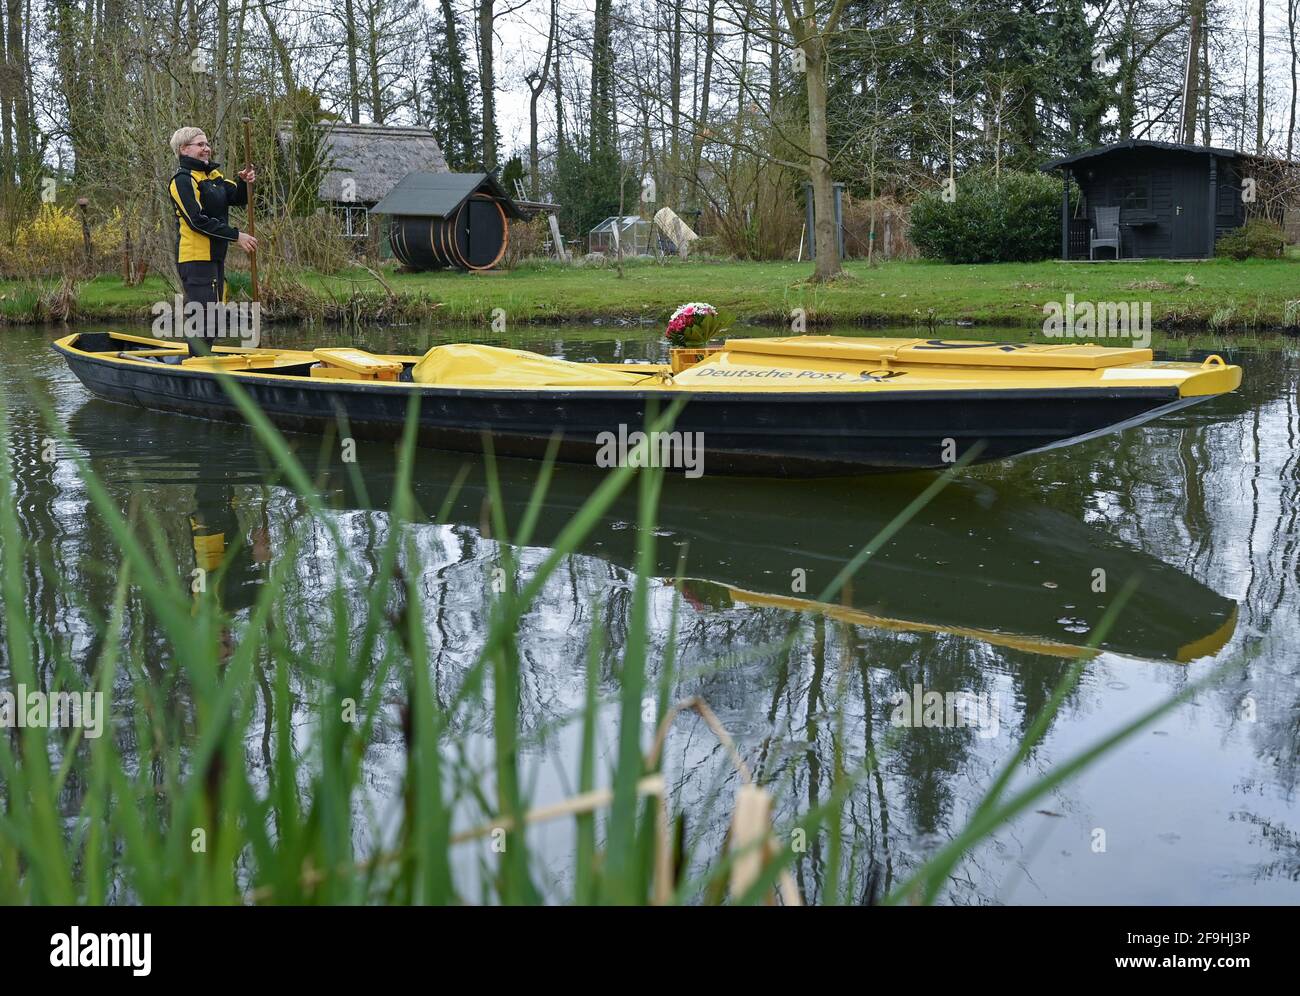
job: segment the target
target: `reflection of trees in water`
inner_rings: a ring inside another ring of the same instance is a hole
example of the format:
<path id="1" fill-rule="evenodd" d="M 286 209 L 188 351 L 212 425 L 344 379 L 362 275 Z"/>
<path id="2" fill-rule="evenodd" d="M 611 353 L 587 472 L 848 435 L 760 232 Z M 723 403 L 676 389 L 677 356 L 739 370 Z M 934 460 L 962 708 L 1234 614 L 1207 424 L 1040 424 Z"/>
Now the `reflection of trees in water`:
<path id="1" fill-rule="evenodd" d="M 1030 474 L 1053 482 L 1053 498 L 1105 525 L 1114 533 L 1240 602 L 1240 619 L 1232 640 L 1215 658 L 1220 661 L 1236 655 L 1242 662 L 1210 696 L 1216 701 L 1224 738 L 1239 738 L 1248 744 L 1262 770 L 1257 777 L 1289 800 L 1295 797 L 1300 741 L 1300 629 L 1294 613 L 1300 574 L 1300 360 L 1294 352 L 1269 353 L 1250 364 L 1241 392 L 1168 418 L 1146 430 L 1103 439 L 1076 450 L 1044 455 L 1038 466 L 1014 465 L 998 476 L 1027 480 Z M 1278 860 L 1258 866 L 1260 877 L 1297 878 L 1296 833 L 1277 815 L 1244 814 L 1259 830 L 1258 841 L 1279 854 Z M 1088 452 L 1103 475 L 1074 474 L 1076 461 Z M 1190 675 L 1171 670 L 1165 678 L 1173 688 Z M 1243 792 L 1256 778 L 1249 775 L 1238 786 Z M 1246 719 L 1248 698 L 1256 715 Z M 1210 665 L 1202 661 L 1190 674 Z"/>
<path id="2" fill-rule="evenodd" d="M 823 615 L 747 605 L 699 587 L 680 606 L 677 695 L 699 694 L 711 703 L 759 774 L 778 794 L 778 819 L 788 822 L 831 797 L 837 756 L 846 772 L 865 768 L 873 754 L 878 762 L 853 789 L 844 808 L 842 896 L 860 900 L 872 875 L 888 890 L 915 865 L 930 841 L 952 836 L 1010 744 L 1046 701 L 1070 662 L 991 646 L 974 639 L 942 633 L 898 633 L 830 622 Z M 520 728 L 532 765 L 556 764 L 556 758 L 528 737 L 568 719 L 580 703 L 586 647 L 593 612 L 606 638 L 601 673 L 605 692 L 614 696 L 631 605 L 632 572 L 595 557 L 577 554 L 552 577 L 520 629 Z M 339 580 L 333 539 L 281 490 L 242 486 L 234 489 L 232 558 L 250 556 L 247 532 L 266 521 L 277 556 L 297 545 L 276 623 L 298 659 L 290 684 L 293 722 L 309 730 L 315 722 L 316 689 L 332 653 L 335 587 Z M 404 571 L 419 584 L 436 694 L 443 704 L 453 701 L 482 646 L 490 613 L 497 544 L 469 525 L 410 526 L 416 557 L 401 556 Z M 669 741 L 665 761 L 700 854 L 719 853 L 735 783 L 719 748 L 683 718 Z M 928 690 L 1000 694 L 1002 735 L 984 742 L 970 728 L 893 729 L 894 694 L 919 685 Z M 131 626 L 142 627 L 144 662 L 166 697 L 171 736 L 182 740 L 193 725 L 185 682 L 158 629 L 132 600 Z M 373 565 L 389 528 L 386 514 L 348 511 L 337 520 L 345 543 Z M 261 716 L 250 741 L 250 762 L 270 765 L 274 676 L 260 675 Z M 796 872 L 809 898 L 825 895 L 826 833 L 813 836 Z M 663 583 L 653 586 L 651 662 L 662 660 L 675 589 Z M 452 717 L 452 738 L 487 738 L 490 730 L 490 693 L 479 707 Z M 346 583 L 342 601 L 356 631 L 365 617 L 367 588 Z M 161 522 L 174 548 L 183 552 L 190 538 L 186 513 Z M 403 671 L 390 671 L 382 698 L 392 707 L 406 701 Z M 374 762 L 388 763 L 395 730 L 381 722 Z M 175 486 L 153 496 L 157 502 L 184 509 L 187 489 Z M 527 577 L 542 551 L 519 551 L 520 573 Z M 406 593 L 390 592 L 390 610 L 401 611 Z M 969 880 L 962 888 L 978 899 L 991 899 Z M 383 650 L 376 647 L 371 660 L 354 665 L 373 670 Z M 236 608 L 236 626 L 246 622 L 247 608 Z M 793 631 L 789 649 L 777 651 Z"/>
<path id="3" fill-rule="evenodd" d="M 921 685 L 926 689 L 995 694 L 991 679 L 999 653 L 969 639 L 942 634 L 893 634 L 831 622 L 817 614 L 794 614 L 777 610 L 751 610 L 745 617 L 744 631 L 751 646 L 780 642 L 793 624 L 795 636 L 788 650 L 751 663 L 734 663 L 678 691 L 708 698 L 753 765 L 758 778 L 777 792 L 779 819 L 789 821 L 829 800 L 834 787 L 836 758 L 847 773 L 866 772 L 847 798 L 843 828 L 844 873 L 841 894 L 852 901 L 862 899 L 868 879 L 874 876 L 884 892 L 918 859 L 914 839 L 953 834 L 997 759 L 1005 754 L 1016 718 L 1003 708 L 1004 734 L 996 740 L 981 741 L 971 728 L 892 728 L 895 693 Z M 697 773 L 699 784 L 679 783 L 688 812 L 693 802 L 707 803 L 713 793 L 735 791 L 730 782 L 717 785 L 717 770 L 704 764 L 709 759 L 722 763 L 712 739 L 694 741 L 680 728 L 667 747 L 673 771 Z M 725 661 L 737 660 L 725 635 L 735 610 L 685 620 L 682 630 L 696 633 L 694 658 L 682 661 L 685 671 L 708 660 L 711 647 Z M 824 894 L 825 833 L 809 838 L 806 856 L 795 869 L 802 891 L 811 898 Z M 1055 666 L 1021 678 L 1041 702 L 1059 675 Z M 719 853 L 726 823 L 700 831 L 702 853 Z M 905 852 L 900 870 L 896 851 Z"/>
<path id="4" fill-rule="evenodd" d="M 1257 881 L 1276 879 L 1300 882 L 1300 835 L 1283 824 L 1247 811 L 1234 814 L 1234 819 L 1241 820 L 1252 826 L 1254 842 L 1276 855 L 1274 859 L 1257 863 L 1253 869 L 1252 880 Z"/>

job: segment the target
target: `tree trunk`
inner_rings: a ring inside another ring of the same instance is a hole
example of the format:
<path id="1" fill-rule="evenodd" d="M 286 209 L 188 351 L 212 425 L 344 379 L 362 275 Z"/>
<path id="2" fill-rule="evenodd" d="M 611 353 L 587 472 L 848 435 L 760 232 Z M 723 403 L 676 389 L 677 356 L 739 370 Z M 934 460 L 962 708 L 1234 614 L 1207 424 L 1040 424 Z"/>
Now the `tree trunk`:
<path id="1" fill-rule="evenodd" d="M 796 13 L 795 0 L 782 0 L 791 34 L 804 55 L 808 111 L 809 155 L 809 173 L 814 203 L 814 243 L 816 251 L 815 269 L 812 279 L 817 282 L 829 281 L 843 272 L 834 217 L 834 191 L 828 147 L 827 102 L 826 80 L 829 57 L 827 39 L 835 33 L 847 0 L 836 0 L 822 25 L 817 24 L 817 0 L 804 0 L 802 15 Z"/>
<path id="2" fill-rule="evenodd" d="M 779 98 L 780 78 L 780 51 L 778 13 L 778 0 L 769 0 L 769 75 L 769 91 L 768 95 L 769 113 L 769 120 L 774 121 L 777 115 L 777 106 Z"/>
<path id="3" fill-rule="evenodd" d="M 57 87 L 67 107 L 67 129 L 76 171 L 81 171 L 85 152 L 90 146 L 86 116 L 88 109 L 82 93 L 82 64 L 77 48 L 77 19 L 80 11 L 72 0 L 56 0 L 51 7 L 55 62 L 57 71 Z"/>
<path id="4" fill-rule="evenodd" d="M 12 138 L 14 90 L 8 52 L 8 34 L 6 26 L 6 9 L 0 6 L 0 187 L 8 188 L 15 183 L 14 155 Z"/>
<path id="5" fill-rule="evenodd" d="M 227 64 L 229 55 L 229 0 L 217 0 L 217 32 L 214 74 L 215 90 L 215 140 L 222 143 L 227 151 L 227 159 L 233 162 L 234 156 L 230 154 L 235 147 L 231 140 L 233 132 L 230 121 L 228 84 L 229 72 Z"/>
<path id="6" fill-rule="evenodd" d="M 611 148 L 613 144 L 613 105 L 612 82 L 613 65 L 612 36 L 612 0 L 595 0 L 593 35 L 590 130 L 590 155 L 594 159 Z"/>
<path id="7" fill-rule="evenodd" d="M 288 49 L 276 28 L 270 15 L 269 8 L 266 4 L 257 4 L 266 25 L 275 57 L 272 62 L 279 62 L 280 72 L 286 95 L 291 94 L 295 87 L 292 66 L 292 60 Z"/>
<path id="8" fill-rule="evenodd" d="M 675 2 L 673 6 L 673 17 L 670 30 L 669 73 L 670 126 L 669 145 L 669 163 L 666 190 L 659 197 L 659 202 L 673 206 L 677 201 L 677 191 L 681 170 L 681 96 L 683 15 L 681 2 Z"/>
<path id="9" fill-rule="evenodd" d="M 357 33 L 354 0 L 345 0 L 344 10 L 345 24 L 349 91 L 348 89 L 350 121 L 354 124 L 360 123 L 360 86 L 359 82 Z"/>
<path id="10" fill-rule="evenodd" d="M 704 67 L 696 125 L 691 167 L 694 183 L 698 184 L 709 114 L 713 60 L 713 51 L 715 40 L 715 12 L 716 0 L 708 0 L 706 26 Z"/>
<path id="11" fill-rule="evenodd" d="M 561 69 L 563 64 L 563 56 L 558 24 L 556 30 L 556 55 L 554 85 L 557 159 L 563 153 L 565 145 Z"/>
<path id="12" fill-rule="evenodd" d="M 1205 8 L 1205 0 L 1192 0 L 1190 14 L 1190 24 L 1184 80 L 1181 131 L 1183 144 L 1194 144 L 1195 140 L 1197 101 L 1199 75 L 1198 54 L 1200 36 Z"/>
<path id="13" fill-rule="evenodd" d="M 809 167 L 814 199 L 814 228 L 816 253 L 814 281 L 830 281 L 842 271 L 834 223 L 834 191 L 828 150 L 826 76 L 826 49 L 821 37 L 814 37 L 805 42 L 809 129 Z"/>
<path id="14" fill-rule="evenodd" d="M 231 68 L 230 67 L 232 103 L 238 101 L 241 90 L 243 44 L 248 4 L 249 0 L 241 0 L 236 27 L 234 49 Z M 233 121 L 231 126 L 233 130 Z"/>
<path id="15" fill-rule="evenodd" d="M 1211 123 L 1211 73 L 1209 61 L 1208 38 L 1208 24 L 1203 24 L 1201 37 L 1202 51 L 1202 95 L 1203 117 L 1203 144 L 1207 146 L 1212 145 Z"/>
<path id="16" fill-rule="evenodd" d="M 528 82 L 530 93 L 530 144 L 529 148 L 530 166 L 530 194 L 533 200 L 538 200 L 540 195 L 539 179 L 540 163 L 538 140 L 538 101 L 547 88 L 558 28 L 557 4 L 559 0 L 551 0 L 551 6 L 546 49 L 543 67 L 535 86 L 530 78 Z"/>
<path id="17" fill-rule="evenodd" d="M 1258 10 L 1258 41 L 1257 64 L 1257 119 L 1256 154 L 1261 156 L 1264 152 L 1264 122 L 1265 114 L 1264 75 L 1265 21 L 1264 0 L 1257 0 Z"/>
<path id="18" fill-rule="evenodd" d="M 494 0 L 478 0 L 478 22 L 483 135 L 483 164 L 486 171 L 491 172 L 496 169 L 497 161 L 495 114 L 495 79 L 494 56 Z"/>
<path id="19" fill-rule="evenodd" d="M 1119 81 L 1119 92 L 1116 106 L 1119 138 L 1124 139 L 1131 139 L 1136 111 L 1137 42 L 1134 32 L 1132 18 L 1132 8 L 1125 10 L 1124 37 L 1124 44 L 1121 50 L 1120 63 L 1118 71 Z"/>
<path id="20" fill-rule="evenodd" d="M 379 0 L 371 0 L 366 9 L 367 29 L 367 69 L 370 93 L 371 116 L 375 124 L 383 124 L 386 116 L 383 100 L 382 83 L 378 47 L 378 28 L 376 22 L 376 6 Z"/>
<path id="21" fill-rule="evenodd" d="M 869 176 L 870 218 L 868 238 L 868 264 L 870 268 L 876 265 L 874 250 L 876 240 L 877 202 L 876 176 L 877 156 L 877 141 L 880 118 L 879 95 L 879 89 L 876 87 L 874 95 L 874 110 L 871 139 L 869 165 Z"/>
<path id="22" fill-rule="evenodd" d="M 1297 68 L 1300 63 L 1300 54 L 1297 50 L 1297 22 L 1300 11 L 1300 0 L 1288 0 L 1288 36 L 1291 59 L 1290 68 L 1291 90 L 1286 157 L 1288 161 L 1292 159 L 1296 119 L 1297 97 Z"/>

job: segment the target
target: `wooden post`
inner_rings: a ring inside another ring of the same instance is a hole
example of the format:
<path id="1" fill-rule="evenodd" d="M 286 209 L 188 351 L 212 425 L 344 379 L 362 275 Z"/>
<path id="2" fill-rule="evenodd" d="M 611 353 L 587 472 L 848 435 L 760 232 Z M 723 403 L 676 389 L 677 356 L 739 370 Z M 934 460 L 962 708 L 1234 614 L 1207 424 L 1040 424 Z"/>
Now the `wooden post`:
<path id="1" fill-rule="evenodd" d="M 842 197 L 844 187 L 844 183 L 834 183 L 834 210 L 838 250 L 840 260 L 845 261 Z"/>
<path id="2" fill-rule="evenodd" d="M 1062 231 L 1061 238 L 1061 258 L 1067 262 L 1070 258 L 1070 218 L 1069 189 L 1070 173 L 1068 168 L 1062 167 L 1063 182 L 1061 216 Z"/>
<path id="3" fill-rule="evenodd" d="M 79 197 L 76 203 L 80 213 L 83 236 L 85 268 L 88 276 L 93 276 L 93 249 L 87 211 L 89 202 L 87 197 Z"/>
<path id="4" fill-rule="evenodd" d="M 1217 158 L 1212 152 L 1209 156 L 1209 200 L 1208 223 L 1208 247 L 1205 258 L 1214 258 L 1216 251 L 1216 228 L 1218 191 L 1217 168 Z"/>
<path id="5" fill-rule="evenodd" d="M 249 254 L 251 277 L 252 297 L 255 302 L 260 301 L 260 293 L 257 264 L 257 256 L 255 252 Z M 255 220 L 253 184 L 247 184 L 248 189 L 247 202 L 247 218 L 248 234 L 255 237 Z M 244 134 L 245 168 L 252 167 L 251 154 L 250 118 L 245 115 L 242 119 Z"/>
<path id="6" fill-rule="evenodd" d="M 569 254 L 562 239 L 556 214 L 553 212 L 548 212 L 548 222 L 556 254 L 561 261 L 567 262 L 569 259 Z"/>
<path id="7" fill-rule="evenodd" d="M 806 213 L 805 228 L 810 261 L 815 259 L 815 240 L 814 227 L 815 223 L 813 190 L 811 182 L 804 182 L 805 198 L 806 203 L 805 208 Z"/>

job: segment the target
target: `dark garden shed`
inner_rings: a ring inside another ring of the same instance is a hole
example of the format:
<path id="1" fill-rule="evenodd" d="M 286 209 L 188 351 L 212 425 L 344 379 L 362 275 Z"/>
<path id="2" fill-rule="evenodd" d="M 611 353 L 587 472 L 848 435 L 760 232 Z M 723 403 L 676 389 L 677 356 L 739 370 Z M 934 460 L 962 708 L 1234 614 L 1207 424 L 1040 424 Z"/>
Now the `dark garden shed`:
<path id="1" fill-rule="evenodd" d="M 475 271 L 490 269 L 502 261 L 509 244 L 509 222 L 525 217 L 493 176 L 486 173 L 437 173 L 416 171 L 405 176 L 371 210 L 371 214 L 392 216 L 389 238 L 394 255 L 404 264 L 415 269 L 456 268 Z"/>
<path id="2" fill-rule="evenodd" d="M 1140 140 L 1129 140 L 1053 160 L 1042 168 L 1046 171 L 1060 171 L 1063 177 L 1061 254 L 1063 259 L 1114 258 L 1204 258 L 1214 256 L 1217 237 L 1244 224 L 1252 204 L 1264 196 L 1264 177 L 1255 175 L 1270 161 L 1228 149 Z M 1071 203 L 1069 180 L 1075 179 L 1081 196 Z"/>

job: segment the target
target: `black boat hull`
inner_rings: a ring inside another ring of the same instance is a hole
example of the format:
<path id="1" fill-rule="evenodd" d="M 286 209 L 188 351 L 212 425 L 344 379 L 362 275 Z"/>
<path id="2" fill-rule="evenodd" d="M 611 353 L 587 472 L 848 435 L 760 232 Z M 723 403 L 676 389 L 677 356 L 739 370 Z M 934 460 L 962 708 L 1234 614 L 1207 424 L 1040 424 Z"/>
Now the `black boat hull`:
<path id="1" fill-rule="evenodd" d="M 1114 389 L 925 391 L 854 394 L 696 392 L 675 422 L 674 431 L 702 434 L 702 473 L 810 477 L 942 467 L 975 446 L 981 462 L 1002 459 L 1121 429 L 1204 399 L 1182 398 L 1173 386 Z M 402 434 L 410 390 L 419 392 L 419 442 L 426 447 L 480 453 L 487 433 L 497 454 L 529 458 L 543 457 L 554 435 L 560 435 L 559 460 L 591 464 L 597 460 L 603 433 L 629 434 L 645 427 L 647 411 L 668 404 L 664 392 L 578 390 L 532 391 L 476 390 L 415 386 L 409 389 L 266 373 L 238 377 L 239 384 L 277 426 L 290 431 L 321 432 L 346 426 L 348 435 L 358 439 L 396 439 Z M 170 365 L 120 361 L 56 344 L 74 374 L 97 397 L 153 410 L 226 421 L 244 421 L 217 374 Z"/>

